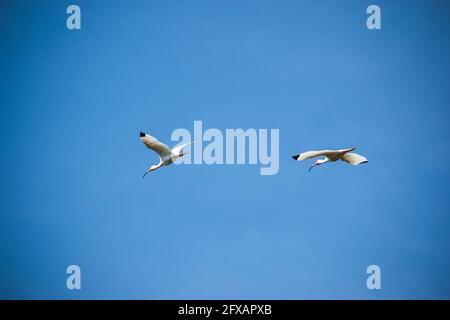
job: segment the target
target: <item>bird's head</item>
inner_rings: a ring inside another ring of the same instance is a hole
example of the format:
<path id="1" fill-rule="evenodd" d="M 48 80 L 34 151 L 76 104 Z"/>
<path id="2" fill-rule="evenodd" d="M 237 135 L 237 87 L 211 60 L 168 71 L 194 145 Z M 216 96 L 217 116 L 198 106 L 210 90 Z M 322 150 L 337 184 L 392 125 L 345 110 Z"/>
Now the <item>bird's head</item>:
<path id="1" fill-rule="evenodd" d="M 144 173 L 143 178 L 149 173 L 159 168 L 158 167 L 157 165 L 153 165 Z"/>
<path id="2" fill-rule="evenodd" d="M 324 163 L 325 161 L 326 163 L 326 159 L 318 159 L 320 160 L 316 160 L 314 164 L 310 167 L 308 171 L 311 171 L 312 168 L 316 166 L 318 166 Z"/>

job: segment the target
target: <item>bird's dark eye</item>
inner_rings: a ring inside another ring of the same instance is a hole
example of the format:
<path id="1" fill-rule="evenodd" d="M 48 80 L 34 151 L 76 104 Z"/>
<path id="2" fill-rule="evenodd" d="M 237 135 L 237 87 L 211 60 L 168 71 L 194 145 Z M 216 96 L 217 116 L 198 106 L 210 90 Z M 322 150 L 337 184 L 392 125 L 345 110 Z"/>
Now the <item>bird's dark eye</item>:
<path id="1" fill-rule="evenodd" d="M 140 137 L 144 137 L 145 135 L 145 133 L 144 132 L 140 132 Z"/>

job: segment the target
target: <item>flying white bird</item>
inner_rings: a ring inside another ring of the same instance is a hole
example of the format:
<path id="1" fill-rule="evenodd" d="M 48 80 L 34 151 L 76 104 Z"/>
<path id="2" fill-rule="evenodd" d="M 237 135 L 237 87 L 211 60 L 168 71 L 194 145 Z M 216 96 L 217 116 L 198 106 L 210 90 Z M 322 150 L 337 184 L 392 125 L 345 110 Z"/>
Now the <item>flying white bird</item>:
<path id="1" fill-rule="evenodd" d="M 157 169 L 163 166 L 166 166 L 171 164 L 177 159 L 188 153 L 181 150 L 186 146 L 195 142 L 193 141 L 177 146 L 171 149 L 165 144 L 159 141 L 155 138 L 143 132 L 140 132 L 140 138 L 145 145 L 150 149 L 156 152 L 160 156 L 160 161 L 157 165 L 153 165 L 144 173 L 143 177 L 145 177 L 148 173 Z"/>
<path id="2" fill-rule="evenodd" d="M 297 155 L 291 156 L 295 160 L 300 161 L 320 156 L 325 156 L 325 158 L 317 160 L 308 170 L 309 172 L 313 167 L 329 162 L 334 162 L 340 159 L 348 163 L 353 165 L 357 165 L 369 162 L 365 157 L 354 153 L 349 153 L 357 148 L 351 148 L 349 149 L 331 150 L 309 151 Z"/>

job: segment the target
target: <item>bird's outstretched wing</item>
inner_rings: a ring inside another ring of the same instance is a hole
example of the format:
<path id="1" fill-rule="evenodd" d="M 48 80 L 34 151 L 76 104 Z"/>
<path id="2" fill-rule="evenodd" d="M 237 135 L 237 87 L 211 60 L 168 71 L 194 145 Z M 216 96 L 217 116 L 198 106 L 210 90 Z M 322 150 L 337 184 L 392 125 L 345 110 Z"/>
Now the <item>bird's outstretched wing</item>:
<path id="1" fill-rule="evenodd" d="M 317 151 L 308 151 L 291 157 L 295 160 L 300 161 L 316 157 L 320 156 L 324 156 L 329 157 L 336 156 L 341 152 L 337 150 L 321 150 Z"/>
<path id="2" fill-rule="evenodd" d="M 171 150 L 172 153 L 177 155 L 181 152 L 184 147 L 193 143 L 195 143 L 195 140 L 194 140 L 192 141 L 191 141 L 187 143 L 182 144 L 175 147 Z"/>
<path id="3" fill-rule="evenodd" d="M 342 156 L 341 160 L 353 165 L 357 165 L 368 162 L 367 158 L 358 154 L 352 153 L 347 153 Z"/>
<path id="4" fill-rule="evenodd" d="M 171 151 L 169 147 L 165 144 L 159 141 L 155 138 L 149 135 L 142 132 L 140 134 L 140 138 L 145 145 L 150 149 L 158 153 L 161 158 L 165 157 L 171 154 Z"/>

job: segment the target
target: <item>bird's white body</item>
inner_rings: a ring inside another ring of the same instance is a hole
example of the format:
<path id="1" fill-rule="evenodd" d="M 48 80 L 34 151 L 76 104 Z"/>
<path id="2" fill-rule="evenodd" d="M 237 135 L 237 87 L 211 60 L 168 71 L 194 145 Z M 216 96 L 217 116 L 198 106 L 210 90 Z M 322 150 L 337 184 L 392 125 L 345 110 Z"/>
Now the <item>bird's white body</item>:
<path id="1" fill-rule="evenodd" d="M 328 150 L 312 151 L 308 151 L 291 157 L 296 161 L 300 161 L 321 156 L 325 156 L 325 158 L 317 160 L 314 165 L 309 168 L 309 172 L 313 167 L 329 162 L 334 162 L 340 159 L 341 160 L 353 165 L 357 165 L 369 162 L 366 158 L 360 155 L 353 153 L 349 153 L 357 148 L 349 148 L 351 149 Z"/>
<path id="2" fill-rule="evenodd" d="M 156 152 L 160 156 L 160 161 L 157 165 L 153 165 L 145 172 L 144 176 L 150 172 L 155 170 L 163 166 L 166 166 L 171 164 L 177 159 L 181 157 L 187 153 L 181 151 L 184 147 L 194 142 L 194 141 L 177 146 L 171 149 L 165 144 L 161 142 L 154 137 L 145 133 L 140 132 L 140 138 L 143 143 L 150 149 Z"/>

